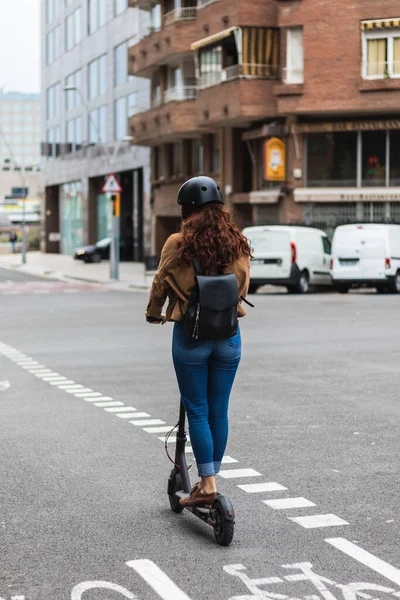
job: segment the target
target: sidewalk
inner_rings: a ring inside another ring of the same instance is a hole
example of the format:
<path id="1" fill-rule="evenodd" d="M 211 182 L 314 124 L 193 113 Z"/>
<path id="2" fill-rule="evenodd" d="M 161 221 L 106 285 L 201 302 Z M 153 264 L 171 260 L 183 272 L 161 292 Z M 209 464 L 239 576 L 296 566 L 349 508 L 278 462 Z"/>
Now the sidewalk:
<path id="1" fill-rule="evenodd" d="M 69 256 L 58 254 L 47 254 L 39 252 L 27 252 L 27 265 L 22 265 L 22 254 L 0 254 L 0 268 L 16 270 L 34 275 L 55 279 L 66 280 L 71 279 L 104 284 L 113 289 L 131 291 L 148 290 L 151 285 L 154 273 L 145 274 L 144 263 L 120 262 L 120 278 L 118 282 L 110 280 L 109 273 L 109 261 L 91 264 L 86 264 Z"/>

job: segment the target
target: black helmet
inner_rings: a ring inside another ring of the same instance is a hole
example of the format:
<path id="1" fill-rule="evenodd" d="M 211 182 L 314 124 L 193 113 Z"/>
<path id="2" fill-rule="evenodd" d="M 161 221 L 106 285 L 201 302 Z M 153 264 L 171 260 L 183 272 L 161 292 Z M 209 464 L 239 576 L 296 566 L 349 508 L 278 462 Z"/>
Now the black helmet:
<path id="1" fill-rule="evenodd" d="M 178 192 L 177 200 L 179 205 L 184 206 L 200 207 L 205 204 L 214 202 L 224 204 L 223 197 L 220 188 L 212 178 L 205 176 L 198 176 L 190 179 L 182 185 Z"/>

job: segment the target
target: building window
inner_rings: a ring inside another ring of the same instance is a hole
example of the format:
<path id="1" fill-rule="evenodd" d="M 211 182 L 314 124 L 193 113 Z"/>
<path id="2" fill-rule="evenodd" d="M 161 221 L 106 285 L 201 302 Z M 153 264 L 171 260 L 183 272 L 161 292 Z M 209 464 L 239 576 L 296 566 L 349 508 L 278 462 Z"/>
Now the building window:
<path id="1" fill-rule="evenodd" d="M 82 70 L 78 70 L 67 77 L 65 81 L 65 87 L 77 88 L 76 89 L 65 92 L 66 112 L 80 106 L 82 102 Z"/>
<path id="2" fill-rule="evenodd" d="M 303 61 L 304 63 L 303 54 L 303 27 L 291 27 L 287 29 L 286 36 L 286 67 L 284 73 L 284 82 L 289 84 L 298 83 L 303 83 L 304 79 L 303 72 L 304 68 Z"/>
<path id="3" fill-rule="evenodd" d="M 390 171 L 389 175 L 390 179 L 390 186 L 400 186 L 400 159 L 399 161 L 400 153 L 400 131 L 390 131 L 389 135 L 390 151 Z"/>
<path id="4" fill-rule="evenodd" d="M 89 100 L 96 98 L 105 94 L 107 87 L 107 56 L 105 54 L 88 64 L 88 78 Z"/>
<path id="5" fill-rule="evenodd" d="M 127 8 L 128 7 L 127 0 L 114 0 L 114 15 L 116 16 L 125 11 Z"/>
<path id="6" fill-rule="evenodd" d="M 114 48 L 114 86 L 117 87 L 127 82 L 129 78 L 128 71 L 128 42 L 126 41 Z"/>
<path id="7" fill-rule="evenodd" d="M 48 25 L 52 23 L 60 17 L 60 6 L 61 0 L 46 0 L 45 4 L 46 20 L 46 24 Z"/>
<path id="8" fill-rule="evenodd" d="M 66 121 L 66 141 L 71 147 L 71 152 L 79 150 L 82 144 L 83 131 L 82 124 L 83 126 L 82 117 L 77 117 L 77 118 Z"/>
<path id="9" fill-rule="evenodd" d="M 347 133 L 310 134 L 307 138 L 307 187 L 355 187 L 357 184 L 357 132 L 350 132 Z"/>
<path id="10" fill-rule="evenodd" d="M 203 170 L 203 146 L 201 140 L 197 140 L 197 139 L 192 141 L 192 170 L 193 174 L 202 174 Z"/>
<path id="11" fill-rule="evenodd" d="M 60 116 L 61 110 L 61 84 L 57 83 L 46 90 L 46 116 L 47 120 L 55 119 Z"/>
<path id="12" fill-rule="evenodd" d="M 176 177 L 182 175 L 183 171 L 182 150 L 182 146 L 181 142 L 178 142 L 167 145 L 168 155 L 169 171 L 168 175 L 171 177 Z"/>
<path id="13" fill-rule="evenodd" d="M 57 127 L 49 129 L 47 132 L 47 146 L 48 144 L 47 156 L 50 158 L 57 158 L 60 154 L 61 132 L 61 127 L 57 125 Z"/>
<path id="14" fill-rule="evenodd" d="M 155 180 L 161 180 L 165 178 L 165 161 L 164 146 L 158 146 L 154 148 L 154 168 Z"/>
<path id="15" fill-rule="evenodd" d="M 47 66 L 51 64 L 61 56 L 61 27 L 57 26 L 49 32 L 46 36 L 46 60 Z"/>
<path id="16" fill-rule="evenodd" d="M 211 137 L 211 169 L 212 173 L 218 173 L 220 170 L 220 154 L 219 139 L 219 135 L 214 133 Z"/>
<path id="17" fill-rule="evenodd" d="M 89 34 L 93 34 L 100 28 L 106 24 L 107 20 L 107 0 L 88 0 L 88 30 Z"/>
<path id="18" fill-rule="evenodd" d="M 94 110 L 89 113 L 88 128 L 88 139 L 90 144 L 105 144 L 107 141 L 107 108 L 105 105 Z"/>
<path id="19" fill-rule="evenodd" d="M 362 132 L 362 186 L 370 187 L 375 186 L 382 187 L 386 185 L 386 131 L 370 131 L 368 132 Z"/>
<path id="20" fill-rule="evenodd" d="M 205 51 L 200 54 L 200 87 L 205 87 L 214 85 L 220 83 L 222 80 L 222 47 L 220 46 Z"/>
<path id="21" fill-rule="evenodd" d="M 363 32 L 363 77 L 369 79 L 378 79 L 394 77 L 400 77 L 400 30 L 396 29 L 385 33 L 381 32 Z"/>
<path id="22" fill-rule="evenodd" d="M 66 18 L 65 25 L 65 44 L 66 52 L 70 50 L 80 42 L 82 38 L 81 17 L 81 8 L 79 7 L 72 13 Z"/>
<path id="23" fill-rule="evenodd" d="M 127 135 L 128 129 L 128 112 L 127 97 L 123 97 L 115 101 L 114 106 L 114 137 L 116 140 L 120 140 Z"/>

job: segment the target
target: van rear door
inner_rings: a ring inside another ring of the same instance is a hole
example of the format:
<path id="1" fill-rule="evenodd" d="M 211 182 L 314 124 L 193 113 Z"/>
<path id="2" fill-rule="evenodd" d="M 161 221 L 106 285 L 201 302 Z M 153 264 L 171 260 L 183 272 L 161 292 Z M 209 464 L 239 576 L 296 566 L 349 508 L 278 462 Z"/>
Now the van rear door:
<path id="1" fill-rule="evenodd" d="M 340 227 L 336 229 L 334 236 L 332 255 L 334 259 L 334 264 L 332 272 L 333 278 L 337 280 L 361 280 L 363 277 L 361 262 L 361 236 L 360 231 L 357 227 L 351 228 L 346 227 L 342 228 Z"/>
<path id="2" fill-rule="evenodd" d="M 262 230 L 254 231 L 248 230 L 245 234 L 250 240 L 253 251 L 254 258 L 251 262 L 251 279 L 288 279 L 290 276 L 292 261 L 292 253 L 289 232 L 285 231 L 275 230 L 272 228 L 265 228 Z"/>
<path id="3" fill-rule="evenodd" d="M 360 254 L 362 274 L 363 279 L 367 280 L 384 279 L 385 277 L 385 246 L 384 231 L 381 229 L 369 229 L 360 229 Z"/>

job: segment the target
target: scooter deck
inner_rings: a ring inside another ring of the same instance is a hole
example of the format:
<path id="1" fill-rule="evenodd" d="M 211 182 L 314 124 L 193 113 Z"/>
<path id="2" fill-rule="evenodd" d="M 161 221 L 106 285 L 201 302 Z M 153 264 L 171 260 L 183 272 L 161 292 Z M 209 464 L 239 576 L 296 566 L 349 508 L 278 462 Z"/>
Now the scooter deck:
<path id="1" fill-rule="evenodd" d="M 195 509 L 200 513 L 204 515 L 208 515 L 210 510 L 211 509 L 203 507 L 197 506 L 193 507 L 186 507 L 190 510 Z M 191 495 L 188 493 L 186 493 L 182 491 L 175 492 L 175 496 L 179 498 L 180 499 L 187 498 Z"/>

